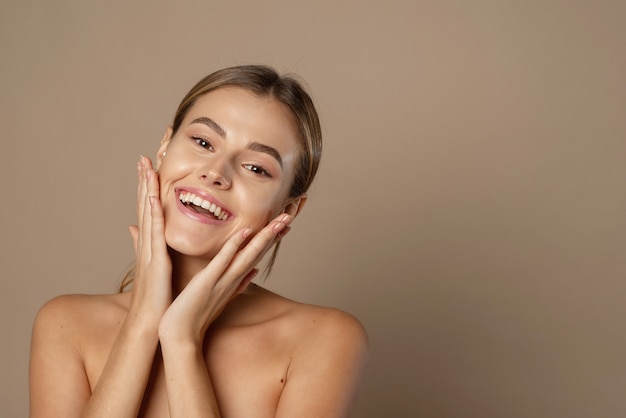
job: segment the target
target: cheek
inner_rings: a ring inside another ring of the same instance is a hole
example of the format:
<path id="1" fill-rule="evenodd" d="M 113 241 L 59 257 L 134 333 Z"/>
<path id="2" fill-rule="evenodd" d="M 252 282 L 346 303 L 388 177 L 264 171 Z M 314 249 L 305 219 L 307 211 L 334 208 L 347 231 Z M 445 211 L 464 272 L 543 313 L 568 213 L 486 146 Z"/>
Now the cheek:
<path id="1" fill-rule="evenodd" d="M 266 226 L 275 218 L 282 213 L 282 207 L 278 208 L 269 208 L 259 212 L 251 217 L 253 220 L 247 225 L 250 227 L 256 232 L 258 232 Z"/>
<path id="2" fill-rule="evenodd" d="M 264 220 L 263 224 L 266 225 L 271 221 L 274 216 L 272 216 L 274 212 L 275 211 L 269 210 L 266 215 Z"/>
<path id="3" fill-rule="evenodd" d="M 273 210 L 268 210 L 263 213 L 257 214 L 254 219 L 249 226 L 256 232 L 260 231 L 263 228 L 276 216 L 273 216 L 275 211 Z"/>

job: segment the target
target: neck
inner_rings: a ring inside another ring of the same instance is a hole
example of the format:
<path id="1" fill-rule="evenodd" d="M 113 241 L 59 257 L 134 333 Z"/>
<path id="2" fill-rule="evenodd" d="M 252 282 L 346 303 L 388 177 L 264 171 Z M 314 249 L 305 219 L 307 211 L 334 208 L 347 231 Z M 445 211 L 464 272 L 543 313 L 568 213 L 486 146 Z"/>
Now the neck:
<path id="1" fill-rule="evenodd" d="M 192 257 L 178 253 L 170 248 L 169 251 L 170 258 L 172 262 L 172 288 L 173 296 L 175 297 L 185 288 L 192 278 L 210 262 L 210 260 L 198 257 Z"/>

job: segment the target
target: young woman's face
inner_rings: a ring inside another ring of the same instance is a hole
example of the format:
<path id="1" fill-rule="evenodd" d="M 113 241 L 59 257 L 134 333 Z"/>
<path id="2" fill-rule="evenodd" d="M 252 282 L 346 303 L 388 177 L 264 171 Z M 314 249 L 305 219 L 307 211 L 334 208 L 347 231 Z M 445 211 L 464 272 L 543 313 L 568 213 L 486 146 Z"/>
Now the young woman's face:
<path id="1" fill-rule="evenodd" d="M 161 188 L 160 195 L 164 212 L 166 241 L 171 248 L 182 254 L 212 258 L 231 235 L 248 227 L 258 231 L 282 211 L 295 212 L 298 206 L 288 196 L 298 155 L 297 131 L 290 111 L 282 104 L 272 99 L 258 97 L 242 88 L 225 87 L 210 92 L 199 98 L 189 111 L 175 135 L 170 138 L 170 129 L 166 134 L 157 157 Z"/>

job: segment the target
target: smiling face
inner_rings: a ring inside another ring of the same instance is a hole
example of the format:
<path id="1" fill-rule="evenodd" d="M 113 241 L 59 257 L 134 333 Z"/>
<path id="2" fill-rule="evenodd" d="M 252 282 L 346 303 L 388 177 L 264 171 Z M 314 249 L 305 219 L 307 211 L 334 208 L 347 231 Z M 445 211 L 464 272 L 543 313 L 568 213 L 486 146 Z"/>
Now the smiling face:
<path id="1" fill-rule="evenodd" d="M 248 227 L 258 231 L 283 210 L 295 216 L 300 201 L 288 197 L 299 152 L 297 130 L 292 114 L 285 105 L 271 98 L 259 97 L 240 87 L 222 87 L 201 96 L 190 109 L 177 131 L 173 134 L 168 130 L 159 150 L 157 160 L 161 189 L 161 199 L 164 211 L 166 241 L 170 247 L 181 254 L 212 258 L 231 235 Z"/>

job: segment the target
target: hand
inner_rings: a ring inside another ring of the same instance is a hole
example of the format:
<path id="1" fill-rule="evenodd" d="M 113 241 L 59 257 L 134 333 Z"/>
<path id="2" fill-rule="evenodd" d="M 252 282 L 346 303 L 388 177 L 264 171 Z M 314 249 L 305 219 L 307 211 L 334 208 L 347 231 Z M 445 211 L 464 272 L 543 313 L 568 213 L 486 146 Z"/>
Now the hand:
<path id="1" fill-rule="evenodd" d="M 261 260 L 268 250 L 289 231 L 293 217 L 287 214 L 281 214 L 259 232 L 242 248 L 241 247 L 252 234 L 252 229 L 246 229 L 233 235 L 206 267 L 196 274 L 173 302 L 163 316 L 159 325 L 159 335 L 162 345 L 166 341 L 187 342 L 192 341 L 197 347 L 201 346 L 206 330 L 231 299 L 243 292 L 258 271 L 255 267 Z"/>
<path id="2" fill-rule="evenodd" d="M 130 226 L 129 230 L 133 239 L 136 255 L 136 262 L 134 284 L 132 292 L 129 317 L 140 317 L 148 320 L 156 326 L 172 300 L 172 290 L 171 286 L 172 274 L 172 265 L 167 250 L 164 234 L 164 221 L 162 209 L 159 197 L 159 187 L 158 174 L 154 171 L 151 161 L 146 157 L 142 156 L 137 166 L 138 183 L 137 202 L 137 208 L 138 226 Z"/>

